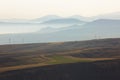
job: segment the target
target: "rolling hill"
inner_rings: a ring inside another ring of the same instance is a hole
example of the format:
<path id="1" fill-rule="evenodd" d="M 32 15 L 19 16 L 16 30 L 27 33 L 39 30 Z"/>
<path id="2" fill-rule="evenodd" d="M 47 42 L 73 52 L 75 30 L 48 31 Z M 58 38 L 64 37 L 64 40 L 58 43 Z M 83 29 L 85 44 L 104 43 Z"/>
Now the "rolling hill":
<path id="1" fill-rule="evenodd" d="M 56 29 L 52 28 L 50 28 L 54 30 L 50 30 L 49 28 L 48 32 L 44 33 L 41 34 L 39 30 L 39 33 L 38 31 L 33 33 L 13 34 L 8 34 L 0 35 L 0 40 L 1 38 L 0 44 L 7 44 L 9 43 L 8 38 L 11 38 L 11 43 L 14 44 L 19 44 L 23 43 L 23 40 L 21 39 L 24 39 L 24 43 L 37 43 L 42 42 L 42 43 L 45 42 L 58 42 L 65 41 L 86 40 L 103 38 L 117 38 L 115 37 L 119 38 L 120 33 L 119 32 L 120 20 L 111 20 L 105 19 L 101 19 L 99 20 L 93 21 L 85 24 L 83 25 L 77 25 L 79 24 L 71 25 L 67 26 L 69 27 L 54 28 Z M 44 32 L 43 30 L 42 32 Z"/>
<path id="2" fill-rule="evenodd" d="M 82 21 L 81 21 L 77 19 L 71 18 L 65 18 L 61 19 L 55 19 L 46 21 L 41 24 L 81 24 L 86 22 Z"/>
<path id="3" fill-rule="evenodd" d="M 67 57 L 71 59 L 71 56 L 74 60 L 74 56 L 76 58 L 100 58 L 98 59 L 102 58 L 106 59 L 113 58 L 119 58 L 120 56 L 120 48 L 119 50 L 120 44 L 120 40 L 119 38 L 117 39 L 103 39 L 99 40 L 81 41 L 66 42 L 48 43 L 44 43 L 28 44 L 10 45 L 6 45 L 0 46 L 0 57 L 1 67 L 19 65 L 28 64 L 39 63 L 40 60 L 40 63 L 48 61 L 50 59 L 56 57 L 55 58 L 56 60 L 57 56 L 64 56 L 65 58 Z M 78 59 L 77 61 L 75 58 L 75 62 L 78 61 L 80 60 Z M 54 57 L 50 57 L 53 56 L 55 56 Z"/>
<path id="4" fill-rule="evenodd" d="M 82 62 L 84 63 L 76 63 L 68 64 L 56 65 L 40 67 L 27 69 L 18 70 L 5 73 L 1 74 L 0 75 L 0 79 L 3 80 L 82 80 L 80 79 L 85 80 L 115 80 L 113 79 L 119 80 L 120 78 L 120 60 L 110 60 L 106 61 L 101 61 L 86 63 Z"/>
<path id="5" fill-rule="evenodd" d="M 107 39 L 100 39 L 83 41 L 79 41 L 59 42 L 45 43 L 25 44 L 5 45 L 1 45 L 0 48 L 0 80 L 46 80 L 50 79 L 51 80 L 75 80 L 73 79 L 78 80 L 82 79 L 87 80 L 102 80 L 109 80 L 120 79 L 119 75 L 120 71 L 119 66 L 120 68 L 120 39 L 118 38 L 111 38 Z"/>

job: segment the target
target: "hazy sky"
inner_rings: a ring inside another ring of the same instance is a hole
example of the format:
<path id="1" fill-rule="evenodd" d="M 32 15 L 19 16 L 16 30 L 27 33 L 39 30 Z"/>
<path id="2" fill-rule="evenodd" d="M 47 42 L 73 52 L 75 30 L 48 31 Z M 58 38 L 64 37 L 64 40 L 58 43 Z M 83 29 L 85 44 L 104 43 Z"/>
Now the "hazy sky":
<path id="1" fill-rule="evenodd" d="M 116 12 L 120 12 L 120 0 L 0 0 L 0 19 L 18 18 L 23 18 L 28 19 L 28 18 L 30 19 L 39 17 L 47 15 L 57 15 L 65 17 L 75 15 L 90 16 L 94 16 L 106 13 Z"/>

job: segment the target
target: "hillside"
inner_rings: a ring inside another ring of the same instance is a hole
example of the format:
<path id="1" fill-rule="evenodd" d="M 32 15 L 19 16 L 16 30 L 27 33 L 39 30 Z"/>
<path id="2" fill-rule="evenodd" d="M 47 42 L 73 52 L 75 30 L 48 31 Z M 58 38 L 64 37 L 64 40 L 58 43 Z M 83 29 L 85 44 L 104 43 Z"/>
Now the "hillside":
<path id="1" fill-rule="evenodd" d="M 2 72 L 16 69 L 20 69 L 19 65 L 20 66 L 23 68 L 32 67 L 48 65 L 55 64 L 69 63 L 80 62 L 88 62 L 102 60 L 115 59 L 119 59 L 120 57 L 120 39 L 118 38 L 109 39 L 104 39 L 96 40 L 82 41 L 78 41 L 62 42 L 44 43 L 26 44 L 7 45 L 1 45 L 0 48 L 0 72 Z M 13 67 L 16 66 L 15 68 Z"/>
<path id="2" fill-rule="evenodd" d="M 7 72 L 5 73 L 1 73 L 0 75 L 0 79 L 3 80 L 82 80 L 80 79 L 85 80 L 119 80 L 120 78 L 120 60 L 109 60 L 107 61 L 101 61 L 85 63 L 86 62 L 80 63 L 65 64 L 59 65 L 46 66 L 42 67 L 32 68 L 19 70 Z"/>
<path id="3" fill-rule="evenodd" d="M 45 43 L 41 43 L 27 44 L 23 44 L 7 45 L 1 45 L 0 48 L 0 53 L 1 51 L 0 55 L 2 53 L 6 53 L 6 51 L 8 55 L 10 53 L 25 52 L 23 53 L 30 52 L 38 52 L 36 51 L 45 52 L 41 54 L 43 54 L 53 52 L 51 53 L 56 52 L 54 53 L 58 52 L 62 52 L 76 50 L 86 49 L 97 48 L 119 48 L 120 46 L 120 38 L 110 38 L 108 39 L 101 39 L 91 40 L 81 41 L 77 41 L 61 42 L 57 42 Z"/>
<path id="4" fill-rule="evenodd" d="M 48 80 L 48 79 L 53 80 L 79 80 L 81 79 L 86 80 L 90 79 L 91 80 L 114 80 L 114 78 L 119 79 L 120 79 L 120 68 L 119 70 L 120 64 L 120 38 L 110 38 L 108 39 L 100 39 L 84 41 L 79 41 L 61 42 L 45 43 L 25 44 L 5 45 L 1 45 L 0 48 L 0 80 Z"/>

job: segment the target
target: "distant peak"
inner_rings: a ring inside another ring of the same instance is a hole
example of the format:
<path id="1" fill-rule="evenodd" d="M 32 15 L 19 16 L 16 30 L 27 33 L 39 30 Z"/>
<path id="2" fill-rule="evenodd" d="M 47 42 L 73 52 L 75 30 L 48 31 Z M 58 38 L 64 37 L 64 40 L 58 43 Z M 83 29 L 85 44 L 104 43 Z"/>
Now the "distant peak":
<path id="1" fill-rule="evenodd" d="M 100 21 L 98 22 L 105 21 L 120 21 L 120 20 L 108 19 L 99 19 L 94 21 L 96 22 Z"/>

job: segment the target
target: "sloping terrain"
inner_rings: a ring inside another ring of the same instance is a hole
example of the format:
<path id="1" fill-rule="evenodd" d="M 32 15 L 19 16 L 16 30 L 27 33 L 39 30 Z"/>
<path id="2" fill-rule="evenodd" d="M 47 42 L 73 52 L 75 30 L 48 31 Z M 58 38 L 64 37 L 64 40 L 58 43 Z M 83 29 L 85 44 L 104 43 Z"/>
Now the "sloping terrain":
<path id="1" fill-rule="evenodd" d="M 97 40 L 81 41 L 60 42 L 46 43 L 25 44 L 5 45 L 1 45 L 0 48 L 0 80 L 24 80 L 23 78 L 27 79 L 28 80 L 48 80 L 49 77 L 50 79 L 51 80 L 78 80 L 82 79 L 86 80 L 89 78 L 91 78 L 91 80 L 96 80 L 96 78 L 98 78 L 97 80 L 113 80 L 114 77 L 115 78 L 115 75 L 117 79 L 119 75 L 118 73 L 120 72 L 119 68 L 120 64 L 120 40 L 119 38 L 113 38 L 109 39 L 101 39 Z M 68 73 L 69 76 L 65 78 L 65 77 Z M 109 76 L 113 77 L 113 78 L 108 78 L 108 76 Z M 57 77 L 53 77 L 54 74 Z M 65 72 L 62 70 L 68 70 L 66 71 Z M 62 68 L 61 70 L 61 66 L 63 66 Z M 106 73 L 106 69 L 108 69 L 107 71 Z M 63 72 L 59 72 L 59 71 L 63 71 Z M 87 77 L 85 77 L 85 73 Z M 45 79 L 45 75 L 47 76 Z M 16 78 L 21 77 L 18 79 Z M 98 70 L 97 72 L 95 71 Z M 81 73 L 84 72 L 83 74 Z M 81 79 L 80 77 L 81 74 Z M 45 72 L 44 70 L 45 68 Z M 78 69 L 78 73 L 77 71 Z M 70 70 L 70 74 L 69 72 Z"/>
<path id="2" fill-rule="evenodd" d="M 80 51 L 80 49 L 95 48 L 103 48 L 116 47 L 120 47 L 120 38 L 111 38 L 109 39 L 102 39 L 96 40 L 98 39 L 94 40 L 82 41 L 77 41 L 61 42 L 46 43 L 42 43 L 28 44 L 23 44 L 7 45 L 1 45 L 0 47 L 0 51 L 1 53 L 0 54 L 5 53 L 10 53 L 14 54 L 12 53 L 22 52 L 26 53 L 27 52 L 35 52 L 40 51 L 39 53 L 43 54 L 53 52 L 51 53 L 56 52 L 54 53 L 58 52 L 62 52 L 70 50 L 75 50 L 79 49 Z"/>
<path id="3" fill-rule="evenodd" d="M 60 65 L 56 65 L 40 67 L 35 68 L 25 69 L 20 70 L 12 71 L 5 73 L 0 74 L 0 79 L 3 80 L 119 80 L 120 78 L 120 60 L 109 60 L 107 61 L 102 61 L 94 62 L 84 63 L 86 62 L 80 63 L 64 64 Z"/>

